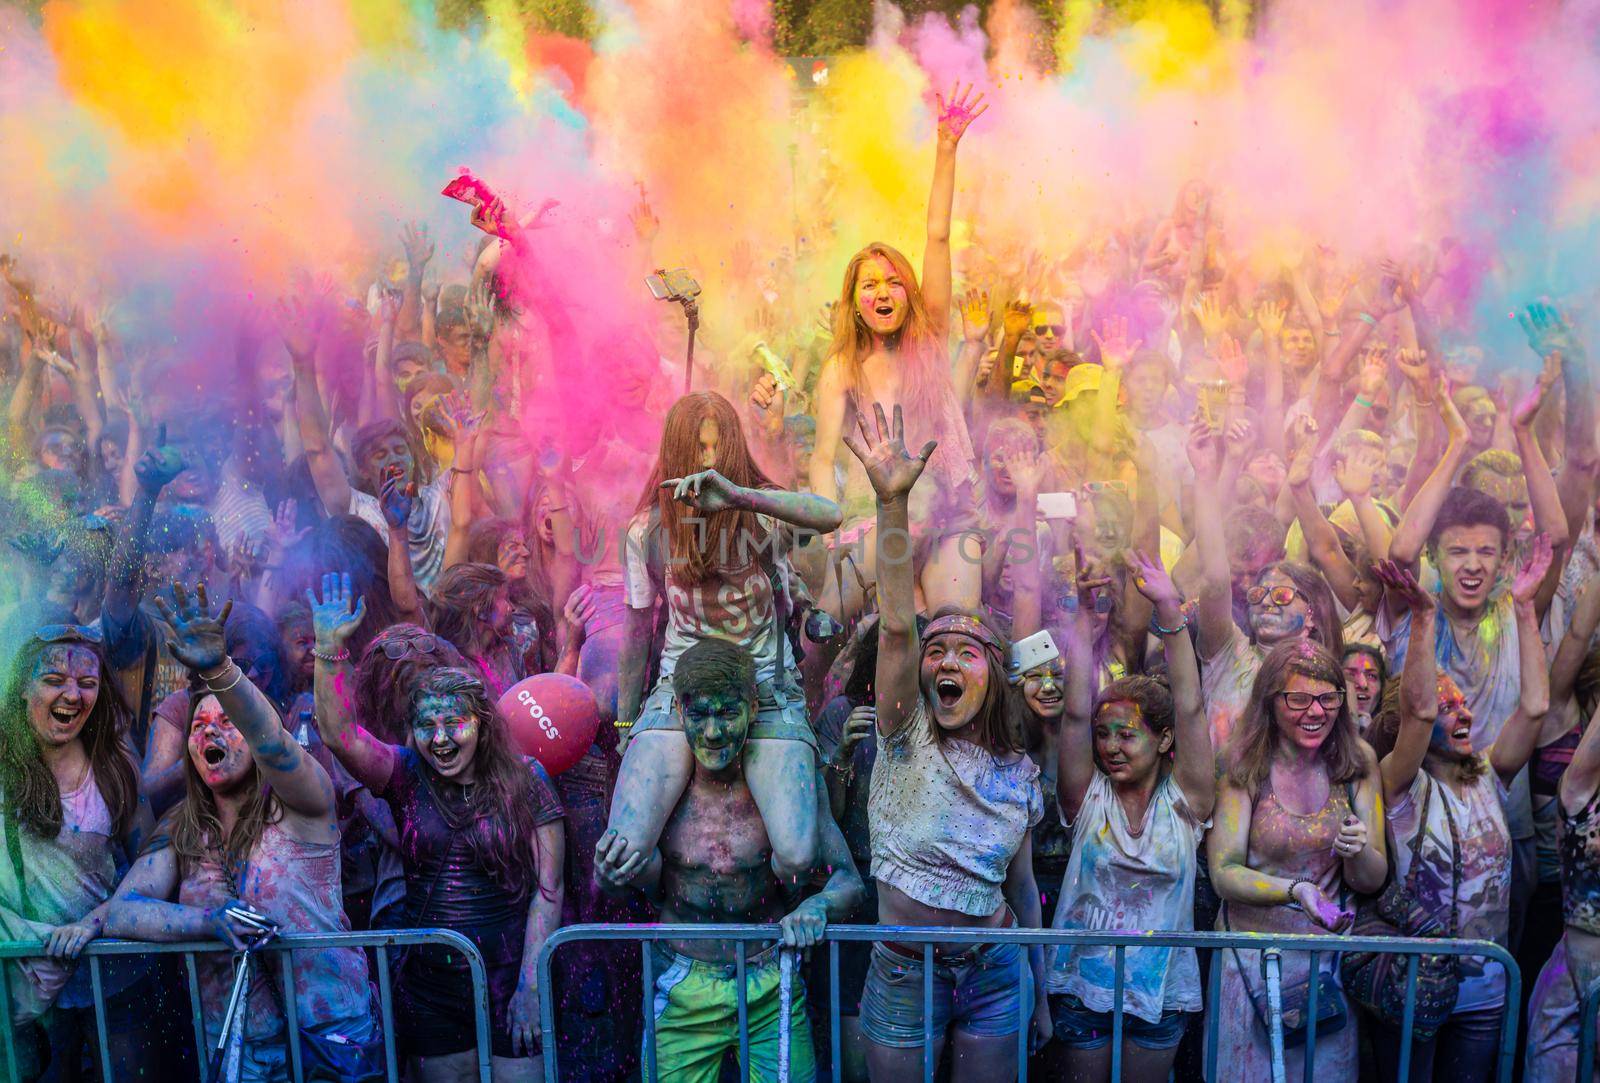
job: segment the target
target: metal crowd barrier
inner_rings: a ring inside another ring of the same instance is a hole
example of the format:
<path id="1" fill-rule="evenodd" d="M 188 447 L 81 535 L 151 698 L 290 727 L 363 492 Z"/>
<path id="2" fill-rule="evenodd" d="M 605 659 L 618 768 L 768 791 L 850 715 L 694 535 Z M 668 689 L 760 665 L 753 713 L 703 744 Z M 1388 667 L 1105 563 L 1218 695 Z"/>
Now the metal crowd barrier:
<path id="1" fill-rule="evenodd" d="M 491 1083 L 489 1009 L 485 967 L 481 955 L 471 941 L 453 931 L 441 929 L 410 929 L 314 934 L 279 934 L 259 950 L 280 953 L 279 968 L 286 994 L 283 998 L 292 1081 L 304 1083 L 292 960 L 294 952 L 340 948 L 374 949 L 387 1074 L 390 1080 L 400 1080 L 395 1040 L 389 954 L 392 949 L 428 945 L 444 946 L 465 957 L 471 975 L 480 1083 Z M 207 1036 L 201 1007 L 196 954 L 233 953 L 229 947 L 217 941 L 154 943 L 110 939 L 92 941 L 78 961 L 89 966 L 102 1080 L 116 1080 L 111 1059 L 102 989 L 101 960 L 107 957 L 183 954 L 185 962 L 198 1062 L 203 1072 L 208 1059 Z M 20 1075 L 11 1017 L 12 1009 L 7 960 L 45 956 L 42 942 L 0 942 L 0 1029 L 4 1074 L 9 1083 L 19 1083 Z"/>
<path id="2" fill-rule="evenodd" d="M 838 945 L 844 941 L 919 944 L 923 947 L 923 1081 L 933 1083 L 935 1071 L 932 1004 L 935 944 L 1014 944 L 1020 947 L 1070 945 L 1113 946 L 1115 968 L 1111 1079 L 1121 1083 L 1126 950 L 1131 947 L 1235 948 L 1260 951 L 1270 1010 L 1269 1033 L 1274 1083 L 1285 1083 L 1281 1012 L 1281 953 L 1306 952 L 1310 971 L 1315 974 L 1319 957 L 1357 951 L 1371 951 L 1408 956 L 1402 1049 L 1396 1078 L 1409 1079 L 1418 960 L 1421 955 L 1483 956 L 1502 962 L 1507 974 L 1507 1005 L 1521 1004 L 1521 975 L 1514 959 L 1503 947 L 1488 941 L 1204 932 L 1105 932 L 1019 928 L 993 929 L 829 925 L 824 936 L 829 959 L 828 1023 L 833 1051 L 830 1080 L 841 1083 Z M 551 961 L 556 950 L 575 941 L 640 941 L 643 960 L 642 992 L 644 1077 L 651 1083 L 659 1079 L 655 1045 L 653 941 L 704 940 L 734 942 L 740 1072 L 744 1083 L 751 1079 L 745 978 L 748 945 L 780 941 L 777 925 L 653 924 L 591 924 L 560 928 L 546 941 L 538 962 L 540 989 L 550 990 Z M 1032 1012 L 1032 975 L 1024 949 L 1019 967 L 1018 1081 L 1027 1081 L 1029 1022 Z M 560 1083 L 553 997 L 540 997 L 545 1083 Z M 1519 1012 L 1508 1009 L 1503 1020 L 1496 1078 L 1499 1083 L 1512 1083 Z M 1315 1083 L 1317 982 L 1310 982 L 1302 1083 Z M 1207 1010 L 1206 1078 L 1216 1081 L 1218 1014 Z M 1220 954 L 1213 954 L 1207 984 L 1207 1007 L 1219 1002 L 1221 986 Z M 1594 1011 L 1600 988 L 1598 981 L 1586 1001 L 1592 1055 Z"/>

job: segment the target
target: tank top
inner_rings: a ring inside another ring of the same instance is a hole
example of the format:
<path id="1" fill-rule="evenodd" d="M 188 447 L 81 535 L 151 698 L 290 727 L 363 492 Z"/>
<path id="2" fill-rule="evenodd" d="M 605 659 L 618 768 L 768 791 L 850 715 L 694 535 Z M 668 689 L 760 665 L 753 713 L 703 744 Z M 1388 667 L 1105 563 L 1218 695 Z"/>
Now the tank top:
<path id="1" fill-rule="evenodd" d="M 1564 920 L 1566 924 L 1589 934 L 1600 936 L 1600 819 L 1595 815 L 1600 796 L 1598 792 L 1579 813 L 1569 817 L 1562 808 L 1563 829 L 1560 833 L 1559 851 Z"/>
<path id="2" fill-rule="evenodd" d="M 1255 800 L 1251 816 L 1246 863 L 1248 867 L 1278 877 L 1310 880 L 1331 900 L 1338 902 L 1344 893 L 1341 862 L 1332 850 L 1342 822 L 1353 814 L 1349 783 L 1330 783 L 1328 797 L 1322 808 L 1306 816 L 1287 810 L 1276 797 L 1269 774 Z M 1331 935 L 1297 907 L 1255 905 L 1228 901 L 1223 912 L 1232 930 Z"/>

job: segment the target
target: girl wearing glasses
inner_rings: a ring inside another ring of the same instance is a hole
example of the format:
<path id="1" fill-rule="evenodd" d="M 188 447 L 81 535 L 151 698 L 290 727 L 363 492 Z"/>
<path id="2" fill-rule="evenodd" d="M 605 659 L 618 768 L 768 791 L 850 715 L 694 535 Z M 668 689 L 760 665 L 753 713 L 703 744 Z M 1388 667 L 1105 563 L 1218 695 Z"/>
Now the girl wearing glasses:
<path id="1" fill-rule="evenodd" d="M 398 829 L 406 886 L 406 925 L 452 928 L 476 943 L 487 967 L 494 1080 L 500 1082 L 542 1079 L 538 1024 L 537 958 L 546 938 L 559 927 L 564 895 L 564 813 L 548 777 L 537 762 L 518 755 L 482 681 L 466 670 L 438 667 L 419 680 L 406 711 L 410 740 L 406 746 L 384 742 L 351 717 L 349 652 L 342 646 L 365 617 L 364 607 L 351 596 L 348 576 L 324 576 L 321 601 L 309 596 L 317 635 L 315 695 L 323 739 L 351 774 L 391 807 Z M 461 960 L 433 947 L 411 950 L 397 973 L 396 1016 L 407 1020 L 398 1037 L 416 1078 L 426 1083 L 476 1079 L 475 1030 L 470 977 Z M 384 654 L 383 639 L 372 647 Z"/>
<path id="2" fill-rule="evenodd" d="M 1278 643 L 1261 661 L 1247 707 L 1226 749 L 1214 824 L 1207 839 L 1211 879 L 1223 902 L 1219 925 L 1224 931 L 1321 934 L 1342 932 L 1353 919 L 1352 892 L 1372 893 L 1384 886 L 1387 870 L 1378 763 L 1371 749 L 1360 738 L 1349 711 L 1340 659 L 1311 639 L 1299 638 Z M 1219 1013 L 1217 1078 L 1258 1079 L 1271 1077 L 1266 998 L 1258 950 L 1222 950 L 1222 992 L 1213 1009 Z M 1356 1033 L 1331 954 L 1319 956 L 1317 973 L 1310 974 L 1306 955 L 1291 951 L 1283 956 L 1284 1010 L 1307 1007 L 1311 982 L 1318 990 L 1317 1079 L 1354 1081 L 1357 1068 Z M 1299 1079 L 1303 1069 L 1304 1045 L 1286 1048 L 1287 1077 Z"/>
<path id="3" fill-rule="evenodd" d="M 0 939 L 45 942 L 51 958 L 23 960 L 5 968 L 13 1000 L 13 1020 L 30 1020 L 16 1032 L 23 1067 L 41 1067 L 45 1057 L 76 1062 L 94 1027 L 88 975 L 58 960 L 75 959 L 86 944 L 100 934 L 119 872 L 139 849 L 153 826 L 149 806 L 140 798 L 137 771 L 120 737 L 128 713 L 106 674 L 101 634 L 96 628 L 65 624 L 44 627 L 20 646 L 13 658 L 0 707 L 0 817 L 10 858 L 0 858 Z M 121 1071 L 138 1071 L 144 1036 L 136 1026 L 140 986 L 128 987 L 143 971 L 106 961 L 108 1022 L 114 1061 Z M 54 1006 L 43 1028 L 32 1021 Z"/>
<path id="4" fill-rule="evenodd" d="M 1235 623 L 1232 610 L 1233 575 L 1223 528 L 1224 507 L 1216 500 L 1195 500 L 1194 516 L 1195 544 L 1201 567 L 1199 596 L 1196 610 L 1197 648 L 1202 665 L 1203 691 L 1214 747 L 1220 751 L 1231 741 L 1234 729 L 1247 709 L 1263 656 L 1277 644 L 1311 640 L 1339 659 L 1343 653 L 1341 625 L 1335 600 L 1324 579 L 1312 568 L 1292 561 L 1277 561 L 1262 568 L 1244 592 L 1249 630 L 1248 635 Z M 1190 431 L 1188 452 L 1196 474 L 1197 492 L 1221 493 L 1223 442 L 1204 420 L 1198 419 Z"/>

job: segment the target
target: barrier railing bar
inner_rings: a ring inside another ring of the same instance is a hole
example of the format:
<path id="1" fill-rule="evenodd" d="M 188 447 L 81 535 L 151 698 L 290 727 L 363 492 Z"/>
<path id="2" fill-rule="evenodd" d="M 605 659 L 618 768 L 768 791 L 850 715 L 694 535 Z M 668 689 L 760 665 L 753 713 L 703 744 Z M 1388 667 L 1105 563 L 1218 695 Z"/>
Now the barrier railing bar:
<path id="1" fill-rule="evenodd" d="M 91 986 L 100 1064 L 103 1080 L 111 1080 L 113 1076 L 103 991 L 103 979 L 101 963 L 99 957 L 90 957 L 89 963 Z M 9 1018 L 4 1023 L 9 1027 Z"/>
<path id="2" fill-rule="evenodd" d="M 1408 1079 L 1414 1039 L 1415 996 L 1417 972 L 1421 956 L 1413 955 L 1407 959 L 1407 972 L 1402 1021 L 1400 1058 L 1398 1072 L 1398 1078 L 1403 1080 Z"/>
<path id="3" fill-rule="evenodd" d="M 1517 1028 L 1520 1023 L 1521 1012 L 1519 1006 L 1518 1010 L 1508 1010 L 1503 1013 L 1499 1065 L 1496 1077 L 1499 1083 L 1510 1083 L 1513 1077 L 1515 1061 Z M 1519 967 L 1513 966 L 1506 969 L 1507 979 L 1507 1005 L 1520 1005 L 1522 977 Z"/>
<path id="4" fill-rule="evenodd" d="M 301 1045 L 298 1024 L 298 1009 L 293 972 L 293 949 L 282 952 L 278 960 L 287 1032 L 286 1037 L 289 1048 L 291 1072 L 293 1083 L 304 1083 Z M 263 981 L 271 981 L 270 974 L 262 973 Z"/>
<path id="5" fill-rule="evenodd" d="M 387 947 L 379 944 L 375 951 L 378 975 L 379 1002 L 381 1019 L 389 1021 L 390 1025 L 384 1026 L 383 1035 L 387 1079 L 399 1079 L 396 1044 L 394 1036 L 392 994 Z"/>
<path id="6" fill-rule="evenodd" d="M 1209 1011 L 1205 1013 L 1206 1035 L 1203 1044 L 1205 1065 L 1204 1076 L 1206 1080 L 1215 1080 L 1218 1051 L 1217 1040 L 1220 1021 L 1219 1012 Z M 1217 951 L 1211 951 L 1208 972 L 1208 990 L 1206 1004 L 1211 1005 L 1220 1003 L 1221 976 L 1221 954 Z"/>
<path id="7" fill-rule="evenodd" d="M 1282 965 L 1281 953 L 1276 946 L 1265 949 L 1261 961 L 1268 1007 L 1268 1035 L 1273 1083 L 1286 1083 L 1286 1070 L 1282 1015 L 1281 983 Z M 1312 1053 L 1308 1051 L 1306 1056 L 1310 1057 Z M 1247 988 L 1245 995 L 1250 995 Z"/>
<path id="8" fill-rule="evenodd" d="M 184 958 L 186 966 L 187 986 L 190 1000 L 191 1016 L 195 1034 L 195 1045 L 199 1059 L 198 1063 L 202 1065 L 206 1064 L 207 1042 L 199 988 L 196 952 L 184 952 Z"/>
<path id="9" fill-rule="evenodd" d="M 746 942 L 740 940 L 736 945 L 736 979 L 737 985 L 736 1000 L 739 1041 L 740 1077 L 743 1083 L 750 1083 L 750 1048 L 748 1018 Z"/>
<path id="10" fill-rule="evenodd" d="M 1318 971 L 1318 952 L 1314 951 L 1308 952 L 1308 986 L 1305 1053 L 1302 1071 L 1302 1083 L 1314 1083 L 1319 992 Z"/>
<path id="11" fill-rule="evenodd" d="M 842 1083 L 842 1028 L 840 1010 L 839 967 L 839 942 L 835 940 L 827 941 L 829 956 L 829 1008 L 831 1044 L 833 1053 L 831 1071 L 832 1083 Z"/>
<path id="12" fill-rule="evenodd" d="M 923 1083 L 934 1083 L 935 1065 L 932 1014 L 932 999 L 936 950 L 932 942 L 924 943 L 923 960 L 923 1024 L 924 1034 L 923 1057 L 924 1066 Z"/>
<path id="13" fill-rule="evenodd" d="M 1023 949 L 1019 954 L 1017 967 L 1018 989 L 1018 1071 L 1017 1078 L 1020 1083 L 1027 1083 L 1028 1050 L 1031 1036 L 1031 1015 L 1030 994 L 1032 986 L 1031 979 L 1032 974 L 1028 949 Z"/>
<path id="14" fill-rule="evenodd" d="M 7 1083 L 20 1083 L 20 1067 L 11 1023 L 12 1013 L 11 999 L 9 991 L 9 967 L 0 960 L 0 1045 L 3 1045 Z"/>
<path id="15" fill-rule="evenodd" d="M 285 1019 L 291 1056 L 296 1064 L 295 1079 L 302 1079 L 296 1000 L 294 994 L 292 952 L 303 950 L 378 948 L 384 960 L 386 947 L 435 944 L 460 953 L 467 963 L 472 981 L 480 1083 L 491 1083 L 488 994 L 485 968 L 480 953 L 470 940 L 453 930 L 435 928 L 352 932 L 281 934 L 262 949 L 283 954 L 279 964 L 285 968 Z M 231 955 L 231 947 L 218 941 L 188 941 L 165 943 L 109 939 L 90 942 L 81 954 L 89 963 L 103 1075 L 112 1078 L 100 960 L 106 957 L 180 955 L 184 956 L 197 1051 L 202 1065 L 206 1062 L 207 1046 L 196 959 L 199 953 Z M 13 1083 L 19 1079 L 20 1067 L 9 1021 L 13 1010 L 5 973 L 10 960 L 45 957 L 43 941 L 0 941 L 0 1029 L 7 1058 L 7 1078 Z M 388 1045 L 393 1023 L 392 1004 L 384 1009 L 385 1041 L 391 1072 L 397 1063 Z M 386 967 L 380 974 L 380 984 L 387 984 Z"/>
<path id="16" fill-rule="evenodd" d="M 1114 979 L 1111 1047 L 1111 1078 L 1114 1083 L 1122 1083 L 1122 1051 L 1124 1024 L 1125 966 L 1125 948 L 1119 944 L 1114 950 Z"/>
<path id="17" fill-rule="evenodd" d="M 658 1069 L 656 1051 L 654 1010 L 655 981 L 652 943 L 646 942 L 641 945 L 643 955 L 642 972 L 644 995 L 644 1042 L 648 1083 L 658 1083 Z M 548 954 L 540 961 L 541 975 L 540 988 L 551 989 L 548 980 Z M 548 1083 L 558 1083 L 558 1077 L 552 1074 L 547 1076 Z M 546 1053 L 547 1068 L 553 1068 L 554 1060 Z"/>

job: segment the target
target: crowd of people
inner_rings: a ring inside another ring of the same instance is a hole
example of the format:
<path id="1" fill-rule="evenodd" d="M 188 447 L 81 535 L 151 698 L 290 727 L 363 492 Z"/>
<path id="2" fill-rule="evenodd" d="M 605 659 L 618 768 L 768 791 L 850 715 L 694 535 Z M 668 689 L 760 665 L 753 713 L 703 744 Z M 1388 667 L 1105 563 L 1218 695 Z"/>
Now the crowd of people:
<path id="1" fill-rule="evenodd" d="M 538 246 L 537 218 L 477 193 L 478 258 L 457 282 L 432 277 L 433 241 L 408 227 L 399 284 L 352 306 L 311 285 L 237 335 L 234 395 L 157 414 L 109 320 L 54 296 L 21 253 L 5 258 L 0 366 L 6 389 L 4 690 L 0 705 L 0 936 L 45 947 L 6 969 L 13 1046 L 24 1078 L 88 1079 L 100 1054 L 95 995 L 118 1079 L 199 1076 L 183 966 L 161 956 L 107 958 L 96 983 L 78 960 L 94 939 L 221 940 L 259 969 L 220 1062 L 226 1079 L 285 1080 L 293 1040 L 337 1079 L 382 1076 L 378 958 L 356 949 L 297 951 L 290 984 L 253 952 L 267 926 L 285 933 L 442 927 L 470 938 L 486 966 L 494 1079 L 542 1079 L 540 1004 L 553 1002 L 563 1078 L 718 1079 L 747 1025 L 751 1078 L 806 1080 L 836 1062 L 847 1080 L 917 1079 L 929 1050 L 956 1082 L 1012 1077 L 1025 1044 L 1039 1079 L 1107 1080 L 1119 996 L 1124 1079 L 1199 1079 L 1211 1028 L 1218 1079 L 1270 1079 L 1267 993 L 1259 950 L 942 943 L 933 951 L 891 940 L 812 952 L 830 925 L 1313 934 L 1330 950 L 1283 956 L 1282 1004 L 1289 1078 L 1300 1078 L 1313 996 L 1318 1080 L 1396 1079 L 1403 1047 L 1405 959 L 1336 950 L 1342 933 L 1492 940 L 1519 961 L 1522 1003 L 1493 957 L 1426 955 L 1418 966 L 1412 1079 L 1492 1079 L 1507 1014 L 1519 1017 L 1527 1080 L 1574 1079 L 1582 994 L 1600 974 L 1600 740 L 1585 725 L 1600 693 L 1595 387 L 1574 320 L 1544 300 L 1516 299 L 1531 358 L 1486 358 L 1453 322 L 1448 245 L 1375 260 L 1320 245 L 1270 271 L 1230 249 L 1218 191 L 1186 183 L 1169 213 L 1140 217 L 1051 265 L 951 242 L 958 145 L 984 105 L 962 90 L 941 98 L 922 267 L 877 241 L 851 259 L 820 328 L 752 325 L 764 354 L 702 352 L 686 394 L 675 357 L 578 440 L 530 430 L 545 365 L 524 329 L 561 321 L 517 281 L 518 255 Z M 428 945 L 390 953 L 395 1043 L 414 1082 L 477 1078 L 471 973 L 461 955 Z M 518 746 L 496 700 L 524 677 L 572 675 L 594 691 L 603 725 L 577 766 L 553 774 Z M 643 1049 L 638 945 L 586 942 L 558 950 L 548 988 L 535 963 L 557 928 L 583 922 L 776 924 L 771 946 L 685 936 L 652 944 L 653 1049 Z M 216 1045 L 236 971 L 230 952 L 197 961 L 203 1028 Z M 667 305 L 661 352 L 682 345 Z"/>

